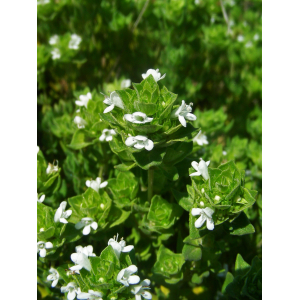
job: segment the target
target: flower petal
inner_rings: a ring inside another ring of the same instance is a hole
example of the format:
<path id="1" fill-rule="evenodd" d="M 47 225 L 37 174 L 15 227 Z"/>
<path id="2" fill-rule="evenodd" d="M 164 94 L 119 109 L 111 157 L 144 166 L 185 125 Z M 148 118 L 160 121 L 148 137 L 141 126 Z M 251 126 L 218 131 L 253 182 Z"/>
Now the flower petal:
<path id="1" fill-rule="evenodd" d="M 41 249 L 39 253 L 40 257 L 45 257 L 46 255 L 46 249 Z"/>
<path id="2" fill-rule="evenodd" d="M 125 269 L 131 273 L 129 274 L 132 274 L 138 271 L 138 268 L 134 265 L 131 265 Z"/>
<path id="3" fill-rule="evenodd" d="M 63 212 L 61 205 L 57 210 L 54 217 L 54 222 L 59 222 L 59 220 L 62 214 L 62 210 Z"/>
<path id="4" fill-rule="evenodd" d="M 67 299 L 70 300 L 71 300 L 75 299 L 76 295 L 76 293 L 74 289 L 73 291 L 69 291 L 68 296 L 67 294 Z"/>
<path id="5" fill-rule="evenodd" d="M 204 215 L 202 213 L 201 215 L 195 222 L 195 226 L 196 228 L 200 228 L 204 223 L 206 219 Z"/>
<path id="6" fill-rule="evenodd" d="M 68 222 L 65 218 L 61 218 L 59 219 L 60 223 L 67 224 Z"/>
<path id="7" fill-rule="evenodd" d="M 129 275 L 128 282 L 130 284 L 135 284 L 139 283 L 140 279 L 140 277 L 136 275 L 131 275 L 130 277 Z"/>
<path id="8" fill-rule="evenodd" d="M 103 188 L 107 186 L 108 182 L 106 181 L 100 184 L 100 188 Z"/>
<path id="9" fill-rule="evenodd" d="M 192 208 L 191 213 L 193 216 L 200 215 L 202 213 L 202 209 L 198 208 Z"/>
<path id="10" fill-rule="evenodd" d="M 89 299 L 91 296 L 91 294 L 89 293 L 81 293 L 77 295 L 77 299 Z"/>
<path id="11" fill-rule="evenodd" d="M 132 245 L 127 245 L 129 246 L 124 247 L 122 251 L 123 252 L 129 252 L 135 247 Z"/>
<path id="12" fill-rule="evenodd" d="M 148 300 L 148 299 L 152 299 L 152 297 L 151 293 L 147 292 L 149 291 L 144 291 L 142 294 L 143 297 Z"/>
<path id="13" fill-rule="evenodd" d="M 134 115 L 129 114 L 125 114 L 124 116 L 125 120 L 126 120 L 130 122 L 134 122 L 135 120 L 133 116 Z"/>
<path id="14" fill-rule="evenodd" d="M 137 141 L 136 141 L 135 137 L 128 137 L 125 142 L 125 145 L 130 147 L 130 146 L 134 145 Z"/>
<path id="15" fill-rule="evenodd" d="M 98 228 L 98 224 L 95 222 L 93 222 L 90 226 L 95 230 Z"/>
<path id="16" fill-rule="evenodd" d="M 52 282 L 51 287 L 55 287 L 57 285 L 58 281 L 58 279 L 56 279 Z"/>
<path id="17" fill-rule="evenodd" d="M 186 127 L 186 121 L 184 117 L 180 115 L 179 114 L 178 118 L 183 127 Z"/>
<path id="18" fill-rule="evenodd" d="M 213 230 L 214 228 L 214 222 L 212 218 L 207 218 L 206 223 L 207 229 L 209 230 Z"/>
<path id="19" fill-rule="evenodd" d="M 139 150 L 145 148 L 145 145 L 142 143 L 136 143 L 134 146 L 134 148 L 139 149 Z"/>
<path id="20" fill-rule="evenodd" d="M 84 227 L 85 225 L 86 224 L 81 221 L 79 221 L 79 222 L 75 224 L 75 228 L 78 229 L 80 229 Z"/>
<path id="21" fill-rule="evenodd" d="M 91 229 L 90 230 L 91 225 L 86 225 L 88 226 L 85 226 L 82 233 L 84 234 L 82 235 L 88 235 L 90 233 Z"/>
<path id="22" fill-rule="evenodd" d="M 106 108 L 105 109 L 103 112 L 103 113 L 107 113 L 113 110 L 115 106 L 113 103 L 112 105 L 111 105 Z"/>
<path id="23" fill-rule="evenodd" d="M 187 113 L 185 116 L 186 119 L 192 121 L 194 121 L 198 118 L 193 114 L 191 113 Z"/>
<path id="24" fill-rule="evenodd" d="M 201 174 L 201 172 L 197 171 L 199 172 L 195 172 L 189 175 L 190 176 L 200 176 Z"/>
<path id="25" fill-rule="evenodd" d="M 208 207 L 204 208 L 203 210 L 208 217 L 211 218 L 214 213 L 214 210 L 212 208 Z"/>
<path id="26" fill-rule="evenodd" d="M 199 171 L 198 166 L 199 164 L 195 161 L 194 160 L 191 164 L 193 168 L 197 171 Z"/>
<path id="27" fill-rule="evenodd" d="M 53 248 L 53 244 L 50 242 L 46 242 L 45 244 L 45 248 L 48 249 L 49 249 Z"/>
<path id="28" fill-rule="evenodd" d="M 154 145 L 153 141 L 149 139 L 145 142 L 145 149 L 149 151 L 151 151 L 153 149 Z"/>

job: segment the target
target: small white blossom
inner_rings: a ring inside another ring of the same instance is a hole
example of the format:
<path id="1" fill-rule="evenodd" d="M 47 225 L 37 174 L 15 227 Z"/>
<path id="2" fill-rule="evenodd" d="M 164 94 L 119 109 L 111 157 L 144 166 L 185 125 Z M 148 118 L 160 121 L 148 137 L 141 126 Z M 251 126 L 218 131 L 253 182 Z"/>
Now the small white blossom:
<path id="1" fill-rule="evenodd" d="M 112 140 L 114 135 L 116 135 L 116 134 L 115 130 L 111 129 L 105 129 L 102 132 L 102 134 L 99 138 L 99 139 L 102 143 L 104 140 L 108 142 Z"/>
<path id="2" fill-rule="evenodd" d="M 49 42 L 50 45 L 54 45 L 58 43 L 59 38 L 58 35 L 54 35 L 50 37 Z"/>
<path id="3" fill-rule="evenodd" d="M 222 153 L 225 157 L 227 154 L 227 152 L 226 151 L 222 151 Z"/>
<path id="4" fill-rule="evenodd" d="M 79 246 L 77 246 L 75 247 L 76 253 L 71 254 L 71 260 L 77 265 L 70 267 L 71 272 L 72 271 L 73 271 L 77 272 L 83 268 L 84 268 L 89 271 L 91 271 L 91 264 L 88 258 L 89 257 L 94 257 L 96 256 L 94 252 L 93 254 L 93 247 L 90 245 L 85 247 Z"/>
<path id="5" fill-rule="evenodd" d="M 72 34 L 71 36 L 71 40 L 69 42 L 68 47 L 71 49 L 75 49 L 76 51 L 79 47 L 79 45 L 82 39 L 81 38 L 81 37 L 76 34 Z"/>
<path id="6" fill-rule="evenodd" d="M 255 34 L 253 38 L 254 42 L 255 41 L 259 40 L 260 37 L 259 34 Z"/>
<path id="7" fill-rule="evenodd" d="M 59 59 L 61 56 L 60 50 L 58 48 L 54 48 L 51 52 L 52 58 L 54 60 Z"/>
<path id="8" fill-rule="evenodd" d="M 210 20 L 210 21 L 212 24 L 215 23 L 215 18 L 212 16 Z"/>
<path id="9" fill-rule="evenodd" d="M 121 86 L 122 90 L 123 89 L 127 88 L 131 86 L 131 80 L 129 79 L 124 79 L 123 81 L 122 79 Z"/>
<path id="10" fill-rule="evenodd" d="M 197 134 L 193 140 L 195 142 L 200 146 L 203 146 L 204 144 L 208 144 L 207 137 L 207 136 L 202 133 L 201 130 L 200 130 L 198 134 Z"/>
<path id="11" fill-rule="evenodd" d="M 120 257 L 120 253 L 122 252 L 126 253 L 131 251 L 134 247 L 135 246 L 131 245 L 126 246 L 126 244 L 125 240 L 121 239 L 119 243 L 118 240 L 118 233 L 117 236 L 113 238 L 109 239 L 108 244 L 109 245 L 111 245 L 118 258 Z"/>
<path id="12" fill-rule="evenodd" d="M 42 5 L 40 4 L 44 5 L 50 2 L 50 0 L 38 0 L 37 3 L 37 5 Z"/>
<path id="13" fill-rule="evenodd" d="M 200 207 L 204 207 L 205 205 L 203 201 L 200 201 L 199 205 L 200 203 Z"/>
<path id="14" fill-rule="evenodd" d="M 207 207 L 203 209 L 198 208 L 194 208 L 191 210 L 191 214 L 194 216 L 199 215 L 201 216 L 195 221 L 195 226 L 196 228 L 200 228 L 205 222 L 206 220 L 206 225 L 208 230 L 213 230 L 214 228 L 214 220 L 213 222 L 212 216 L 214 212 L 214 210 L 208 207 Z"/>
<path id="15" fill-rule="evenodd" d="M 67 298 L 68 300 L 72 300 L 75 299 L 76 295 L 81 293 L 81 291 L 77 284 L 73 282 L 71 282 L 66 285 L 68 286 L 62 286 L 61 288 L 61 292 L 64 293 L 68 292 Z"/>
<path id="16" fill-rule="evenodd" d="M 84 234 L 82 235 L 88 235 L 90 232 L 92 226 L 92 229 L 96 230 L 98 227 L 98 225 L 92 218 L 86 217 L 84 218 L 82 218 L 77 224 L 76 222 L 75 228 L 78 229 L 84 228 L 82 233 Z"/>
<path id="17" fill-rule="evenodd" d="M 136 275 L 131 275 L 138 271 L 138 268 L 134 265 L 130 265 L 130 266 L 120 271 L 117 276 L 117 281 L 128 287 L 131 284 L 135 284 L 139 283 L 140 279 L 140 277 Z"/>
<path id="18" fill-rule="evenodd" d="M 198 118 L 193 114 L 191 113 L 192 111 L 192 105 L 194 104 L 190 103 L 189 105 L 186 105 L 184 100 L 182 100 L 182 102 L 181 106 L 177 109 L 173 110 L 171 114 L 171 118 L 177 118 L 177 116 L 179 120 L 182 125 L 182 126 L 186 127 L 186 120 L 193 121 L 194 121 Z"/>
<path id="19" fill-rule="evenodd" d="M 85 120 L 78 116 L 77 115 L 74 119 L 74 123 L 76 124 L 78 128 L 85 128 L 85 125 L 87 125 L 87 122 Z"/>
<path id="20" fill-rule="evenodd" d="M 120 107 L 118 108 L 124 109 L 124 105 L 119 95 L 115 91 L 110 94 L 110 97 L 105 96 L 107 97 L 106 98 L 103 102 L 107 105 L 109 105 L 104 111 L 103 113 L 107 113 L 113 110 L 115 106 Z"/>
<path id="21" fill-rule="evenodd" d="M 162 77 L 161 74 L 160 72 L 159 74 L 159 69 L 153 70 L 155 69 L 148 69 L 146 73 L 147 74 L 142 74 L 143 79 L 145 79 L 150 75 L 152 75 L 154 79 L 156 82 L 164 78 L 165 78 L 166 74 L 165 73 Z"/>
<path id="22" fill-rule="evenodd" d="M 92 181 L 88 180 L 86 182 L 86 186 L 91 188 L 97 192 L 99 191 L 99 189 L 106 187 L 108 183 L 109 182 L 105 181 L 101 183 L 101 178 L 99 177 L 97 177 L 96 180 L 90 180 Z"/>
<path id="23" fill-rule="evenodd" d="M 200 0 L 196 0 L 194 1 L 195 5 L 196 5 L 200 4 Z"/>
<path id="24" fill-rule="evenodd" d="M 144 124 L 152 121 L 154 119 L 146 116 L 148 115 L 144 114 L 146 113 L 139 112 L 135 112 L 132 114 L 125 114 L 124 117 L 126 120 L 132 123 L 139 124 Z"/>
<path id="25" fill-rule="evenodd" d="M 48 166 L 46 172 L 48 174 L 52 174 L 50 173 L 57 172 L 58 170 L 58 162 L 56 159 L 56 164 L 53 163 L 53 165 L 49 163 L 48 162 Z"/>
<path id="26" fill-rule="evenodd" d="M 146 150 L 150 151 L 153 149 L 154 145 L 153 141 L 149 139 L 145 136 L 137 135 L 139 136 L 131 137 L 131 136 L 127 138 L 125 142 L 126 146 L 130 147 L 132 146 L 137 149 L 141 149 L 145 148 Z"/>
<path id="27" fill-rule="evenodd" d="M 81 293 L 77 295 L 77 299 L 81 299 L 98 300 L 102 300 L 102 296 L 103 296 L 101 292 L 93 291 L 94 290 L 89 290 L 88 293 Z"/>
<path id="28" fill-rule="evenodd" d="M 208 167 L 210 163 L 210 161 L 205 162 L 202 158 L 200 158 L 200 162 L 198 163 L 195 161 L 191 162 L 192 166 L 197 172 L 190 174 L 190 176 L 198 176 L 202 175 L 205 180 L 209 179 Z"/>
<path id="29" fill-rule="evenodd" d="M 88 101 L 92 98 L 92 96 L 90 92 L 89 92 L 85 95 L 81 95 L 79 96 L 79 100 L 76 100 L 75 103 L 76 105 L 81 106 L 85 106 L 87 108 Z"/>
<path id="30" fill-rule="evenodd" d="M 251 41 L 249 41 L 245 44 L 245 48 L 251 48 L 253 45 Z"/>
<path id="31" fill-rule="evenodd" d="M 152 297 L 151 293 L 146 290 L 150 290 L 150 283 L 151 283 L 149 279 L 145 279 L 137 285 L 132 286 L 131 291 L 135 296 L 135 299 L 138 300 L 142 300 L 141 296 L 142 297 L 148 300 L 148 299 L 152 299 Z"/>
<path id="32" fill-rule="evenodd" d="M 46 255 L 46 249 L 49 249 L 53 248 L 53 244 L 50 242 L 45 242 L 41 241 L 37 243 L 37 252 L 39 252 L 40 257 L 45 257 Z"/>
<path id="33" fill-rule="evenodd" d="M 242 35 L 238 35 L 237 40 L 239 42 L 243 42 L 244 40 L 244 36 Z"/>
<path id="34" fill-rule="evenodd" d="M 72 214 L 72 210 L 69 210 L 65 211 L 66 205 L 67 207 L 67 203 L 66 201 L 62 201 L 60 205 L 55 214 L 54 219 L 55 222 L 60 222 L 65 224 L 69 222 L 66 219 Z"/>
<path id="35" fill-rule="evenodd" d="M 213 198 L 217 201 L 218 201 L 222 198 L 221 197 L 217 195 Z"/>
<path id="36" fill-rule="evenodd" d="M 38 196 L 38 193 L 37 195 L 37 202 L 43 203 L 42 202 L 44 201 L 45 197 L 45 195 L 41 195 L 40 199 Z"/>
<path id="37" fill-rule="evenodd" d="M 47 280 L 50 281 L 52 281 L 51 287 L 55 287 L 57 285 L 59 278 L 59 274 L 57 270 L 53 268 L 50 268 L 49 272 L 51 273 L 51 274 L 47 276 Z"/>

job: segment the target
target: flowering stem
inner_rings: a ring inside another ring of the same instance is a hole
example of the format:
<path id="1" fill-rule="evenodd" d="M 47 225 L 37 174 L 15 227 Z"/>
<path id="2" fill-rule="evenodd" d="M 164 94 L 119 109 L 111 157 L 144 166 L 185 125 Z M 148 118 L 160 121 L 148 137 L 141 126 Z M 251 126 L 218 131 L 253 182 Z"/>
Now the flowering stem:
<path id="1" fill-rule="evenodd" d="M 148 201 L 150 202 L 152 198 L 153 194 L 153 186 L 154 172 L 154 168 L 152 167 L 151 166 L 148 170 Z"/>

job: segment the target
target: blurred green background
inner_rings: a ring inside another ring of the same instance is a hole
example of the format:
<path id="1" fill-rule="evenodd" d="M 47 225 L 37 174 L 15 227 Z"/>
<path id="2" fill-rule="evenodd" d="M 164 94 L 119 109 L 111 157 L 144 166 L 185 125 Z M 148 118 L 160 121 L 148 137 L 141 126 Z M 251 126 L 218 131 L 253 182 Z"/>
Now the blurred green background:
<path id="1" fill-rule="evenodd" d="M 103 161 L 107 161 L 106 154 L 110 152 L 108 144 L 94 145 L 79 151 L 73 150 L 68 147 L 77 128 L 73 121 L 76 108 L 74 103 L 78 96 L 89 91 L 93 92 L 93 97 L 104 99 L 100 92 L 107 94 L 120 88 L 123 79 L 129 79 L 133 82 L 140 82 L 143 74 L 150 68 L 157 69 L 167 76 L 159 83 L 178 95 L 178 105 L 183 98 L 188 103 L 193 102 L 193 109 L 198 118 L 192 125 L 200 128 L 207 137 L 208 145 L 195 145 L 192 156 L 177 166 L 182 173 L 181 180 L 171 184 L 179 190 L 185 190 L 185 184 L 190 183 L 186 163 L 201 158 L 211 161 L 211 166 L 216 167 L 222 162 L 234 159 L 239 168 L 246 170 L 246 187 L 260 191 L 257 203 L 246 212 L 257 233 L 229 242 L 235 254 L 225 256 L 223 261 L 229 264 L 229 270 L 234 263 L 237 253 L 241 253 L 246 261 L 250 262 L 255 255 L 261 256 L 261 226 L 262 120 L 261 104 L 262 86 L 262 14 L 261 1 L 207 0 L 138 0 L 102 0 L 39 0 L 37 8 L 37 39 L 38 139 L 37 143 L 48 161 L 58 160 L 62 169 L 62 187 L 56 195 L 56 202 L 83 192 L 86 178 L 95 178 Z M 113 156 L 101 174 L 105 179 L 113 177 L 112 165 L 119 163 L 117 157 Z M 78 49 L 70 49 L 68 45 L 72 34 L 78 35 L 81 39 Z M 59 36 L 56 44 L 50 44 L 48 40 L 55 35 Z M 52 52 L 57 47 L 61 57 L 54 59 Z M 204 299 L 212 299 L 211 293 Z M 165 188 L 162 183 L 157 188 Z"/>

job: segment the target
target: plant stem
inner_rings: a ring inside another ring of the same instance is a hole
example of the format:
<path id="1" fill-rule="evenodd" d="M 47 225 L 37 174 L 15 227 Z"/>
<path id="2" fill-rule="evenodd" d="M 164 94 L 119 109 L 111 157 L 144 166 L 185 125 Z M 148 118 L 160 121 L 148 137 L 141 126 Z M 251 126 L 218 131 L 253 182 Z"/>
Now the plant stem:
<path id="1" fill-rule="evenodd" d="M 153 186 L 154 172 L 154 168 L 152 167 L 151 166 L 148 170 L 148 201 L 150 202 L 152 198 L 153 194 Z"/>

